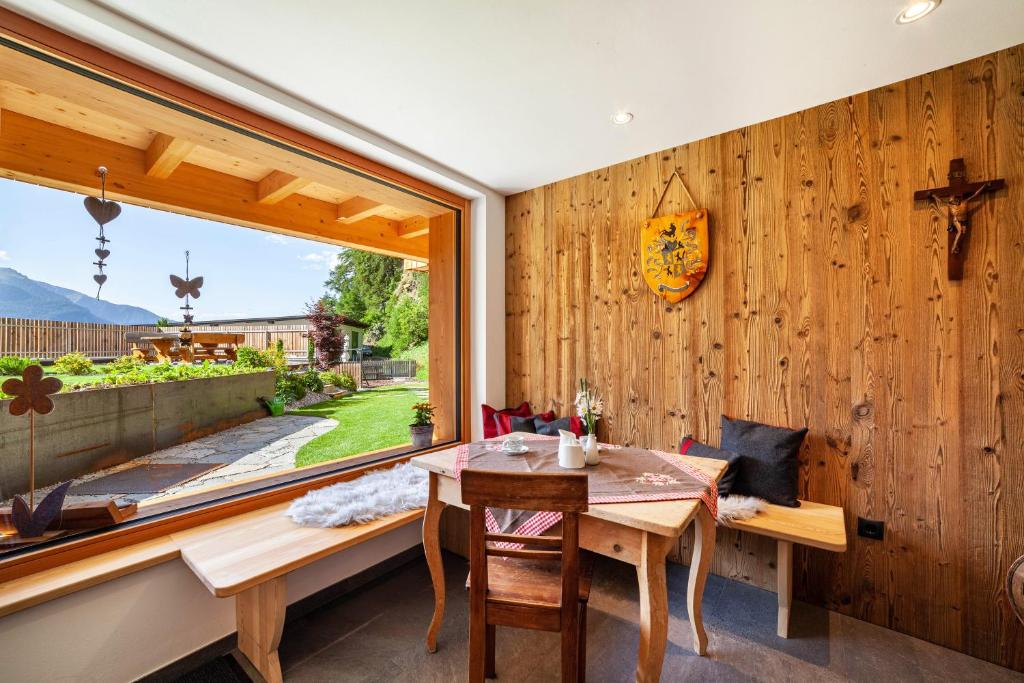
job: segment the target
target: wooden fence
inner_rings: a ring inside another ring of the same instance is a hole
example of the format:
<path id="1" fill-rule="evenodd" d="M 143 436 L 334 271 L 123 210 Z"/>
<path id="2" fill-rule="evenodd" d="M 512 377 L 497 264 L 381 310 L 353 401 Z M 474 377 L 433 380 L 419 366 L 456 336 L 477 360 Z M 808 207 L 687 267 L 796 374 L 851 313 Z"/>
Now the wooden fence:
<path id="1" fill-rule="evenodd" d="M 349 373 L 358 384 L 368 383 L 373 381 L 388 380 L 399 378 L 412 378 L 416 377 L 417 364 L 415 360 L 395 359 L 380 359 L 376 360 L 366 360 L 362 362 L 342 362 L 333 367 L 336 371 Z"/>
<path id="2" fill-rule="evenodd" d="M 131 346 L 124 337 L 127 332 L 157 332 L 157 327 L 150 325 L 126 325 L 51 321 L 0 317 L 0 356 L 17 356 L 34 358 L 42 360 L 53 360 L 68 353 L 77 351 L 93 359 L 106 359 L 119 357 L 131 353 Z"/>
<path id="3" fill-rule="evenodd" d="M 240 333 L 245 335 L 244 345 L 253 347 L 260 350 L 276 346 L 278 339 L 283 342 L 285 354 L 289 357 L 298 357 L 304 359 L 308 357 L 308 339 L 306 335 L 309 326 L 300 324 L 292 325 L 246 324 L 226 324 L 209 326 L 200 324 L 196 324 L 189 327 L 194 332 L 223 332 Z M 163 331 L 176 332 L 180 331 L 181 327 L 165 327 Z"/>

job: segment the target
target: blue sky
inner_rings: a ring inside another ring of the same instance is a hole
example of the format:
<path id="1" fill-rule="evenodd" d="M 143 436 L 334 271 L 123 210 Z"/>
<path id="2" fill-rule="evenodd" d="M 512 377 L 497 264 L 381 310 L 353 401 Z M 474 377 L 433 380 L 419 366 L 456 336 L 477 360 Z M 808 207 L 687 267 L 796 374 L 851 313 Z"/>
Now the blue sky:
<path id="1" fill-rule="evenodd" d="M 105 227 L 110 249 L 102 298 L 108 302 L 141 306 L 170 319 L 178 319 L 180 302 L 169 282 L 169 273 L 184 277 L 184 249 L 191 250 L 190 274 L 205 276 L 201 299 L 194 302 L 196 323 L 206 319 L 286 315 L 304 313 L 304 305 L 324 293 L 323 284 L 341 247 L 124 204 L 121 215 Z M 11 267 L 30 278 L 94 295 L 95 253 L 98 226 L 86 212 L 81 195 L 0 178 L 0 267 Z"/>

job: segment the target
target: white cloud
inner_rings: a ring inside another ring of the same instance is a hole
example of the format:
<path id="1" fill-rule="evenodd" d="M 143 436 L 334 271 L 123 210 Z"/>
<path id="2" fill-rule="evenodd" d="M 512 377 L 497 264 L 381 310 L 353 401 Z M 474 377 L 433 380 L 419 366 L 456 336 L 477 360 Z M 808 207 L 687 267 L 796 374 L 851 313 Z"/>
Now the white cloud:
<path id="1" fill-rule="evenodd" d="M 3 250 L 0 250 L 0 261 L 9 261 L 10 257 L 7 251 Z"/>
<path id="2" fill-rule="evenodd" d="M 264 239 L 278 244 L 282 244 L 286 242 L 287 238 L 286 236 L 274 233 L 269 233 L 264 235 Z"/>
<path id="3" fill-rule="evenodd" d="M 321 251 L 319 252 L 312 252 L 298 257 L 304 264 L 303 268 L 316 270 L 323 269 L 332 270 L 338 259 L 339 253 L 332 251 Z"/>

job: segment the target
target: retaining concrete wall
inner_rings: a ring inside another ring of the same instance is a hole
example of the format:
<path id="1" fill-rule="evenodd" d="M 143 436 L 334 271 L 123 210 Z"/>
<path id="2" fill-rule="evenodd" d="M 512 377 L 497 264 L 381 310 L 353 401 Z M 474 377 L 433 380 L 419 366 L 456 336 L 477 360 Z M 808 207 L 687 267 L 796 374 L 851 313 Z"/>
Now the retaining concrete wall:
<path id="1" fill-rule="evenodd" d="M 46 486 L 226 429 L 265 416 L 266 412 L 257 398 L 273 396 L 275 389 L 275 377 L 272 371 L 257 373 L 64 393 L 53 396 L 55 407 L 51 414 L 36 417 L 36 486 Z M 8 412 L 9 401 L 0 401 L 0 500 L 28 490 L 28 416 L 13 417 Z"/>

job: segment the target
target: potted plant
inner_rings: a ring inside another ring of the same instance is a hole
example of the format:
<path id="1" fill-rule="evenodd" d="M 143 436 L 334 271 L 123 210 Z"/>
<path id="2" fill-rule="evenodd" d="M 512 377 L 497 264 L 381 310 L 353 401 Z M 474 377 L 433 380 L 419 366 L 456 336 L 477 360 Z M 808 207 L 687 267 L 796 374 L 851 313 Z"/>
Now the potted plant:
<path id="1" fill-rule="evenodd" d="M 411 406 L 414 413 L 414 419 L 410 427 L 411 440 L 414 448 L 425 448 L 431 446 L 433 441 L 434 425 L 432 421 L 433 414 L 435 409 L 429 402 L 422 402 Z"/>

